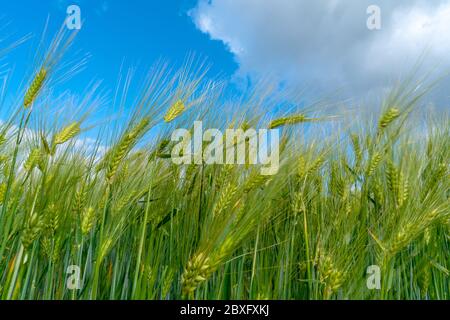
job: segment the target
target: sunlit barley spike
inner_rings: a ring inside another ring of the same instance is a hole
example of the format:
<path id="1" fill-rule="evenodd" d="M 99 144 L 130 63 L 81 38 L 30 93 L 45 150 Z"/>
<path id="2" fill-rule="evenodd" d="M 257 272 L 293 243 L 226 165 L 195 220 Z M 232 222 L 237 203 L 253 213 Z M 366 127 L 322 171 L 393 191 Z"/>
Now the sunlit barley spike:
<path id="1" fill-rule="evenodd" d="M 247 181 L 244 186 L 244 193 L 247 193 L 257 188 L 261 187 L 267 182 L 270 180 L 270 176 L 255 174 L 256 175 L 252 175 Z"/>
<path id="2" fill-rule="evenodd" d="M 219 247 L 212 253 L 210 258 L 209 261 L 208 269 L 211 273 L 216 271 L 227 259 L 233 252 L 235 248 L 236 244 L 233 237 L 228 236 L 225 239 Z"/>
<path id="3" fill-rule="evenodd" d="M 115 209 L 118 213 L 119 212 L 125 208 L 126 206 L 131 204 L 133 200 L 137 198 L 139 194 L 140 193 L 136 190 L 131 191 L 133 192 L 129 192 L 123 195 L 117 202 L 115 206 Z"/>
<path id="4" fill-rule="evenodd" d="M 301 155 L 302 156 L 299 156 L 297 168 L 297 173 L 300 179 L 304 178 L 307 173 L 307 166 L 305 157 Z"/>
<path id="5" fill-rule="evenodd" d="M 407 201 L 409 193 L 409 182 L 408 177 L 405 177 L 400 171 L 399 176 L 399 187 L 398 198 L 397 200 L 400 207 Z"/>
<path id="6" fill-rule="evenodd" d="M 125 159 L 123 164 L 122 164 L 120 169 L 119 170 L 117 174 L 117 178 L 116 179 L 118 183 L 124 182 L 128 176 L 129 174 L 129 161 L 126 160 L 128 159 Z"/>
<path id="7" fill-rule="evenodd" d="M 332 272 L 334 268 L 334 265 L 332 260 L 329 256 L 322 253 L 319 258 L 319 262 L 320 280 L 321 282 L 325 282 L 326 280 Z"/>
<path id="8" fill-rule="evenodd" d="M 423 196 L 425 196 L 435 189 L 447 174 L 447 169 L 445 163 L 440 163 L 437 168 L 433 169 L 433 170 L 432 174 L 428 177 L 426 184 L 426 185 L 423 189 Z"/>
<path id="9" fill-rule="evenodd" d="M 42 144 L 45 152 L 47 155 L 51 155 L 52 152 L 50 147 L 44 134 L 42 132 L 40 136 Z"/>
<path id="10" fill-rule="evenodd" d="M 44 217 L 44 226 L 48 234 L 53 235 L 59 227 L 61 211 L 59 211 L 55 205 L 56 204 L 50 204 L 46 210 Z"/>
<path id="11" fill-rule="evenodd" d="M 164 121 L 167 123 L 168 123 L 172 121 L 182 114 L 184 112 L 186 108 L 184 103 L 182 100 L 178 100 L 171 106 L 164 117 Z"/>
<path id="12" fill-rule="evenodd" d="M 418 280 L 419 285 L 421 293 L 422 299 L 427 299 L 427 296 L 428 292 L 432 279 L 432 275 L 431 271 L 432 269 L 429 263 L 426 263 L 424 267 L 422 269 L 419 275 Z"/>
<path id="13" fill-rule="evenodd" d="M 399 173 L 397 169 L 392 161 L 388 161 L 387 166 L 387 173 L 386 171 L 388 185 L 390 193 L 394 196 L 394 199 L 397 199 L 398 195 L 399 179 Z"/>
<path id="14" fill-rule="evenodd" d="M 382 159 L 382 158 L 381 154 L 377 152 L 371 158 L 368 167 L 367 174 L 369 177 L 372 176 L 380 163 Z"/>
<path id="15" fill-rule="evenodd" d="M 99 201 L 99 202 L 98 206 L 100 210 L 103 210 L 106 206 L 108 204 L 109 200 L 108 192 L 104 192 Z"/>
<path id="16" fill-rule="evenodd" d="M 348 217 L 352 211 L 352 203 L 350 198 L 347 197 L 344 199 L 345 203 L 344 207 L 345 211 L 345 213 Z"/>
<path id="17" fill-rule="evenodd" d="M 24 164 L 24 169 L 29 172 L 39 165 L 41 160 L 41 152 L 39 148 L 34 148 L 30 153 L 27 159 Z"/>
<path id="18" fill-rule="evenodd" d="M 52 253 L 51 258 L 52 263 L 54 263 L 59 260 L 60 256 L 60 253 L 62 245 L 61 237 L 56 237 L 53 244 L 53 249 Z"/>
<path id="19" fill-rule="evenodd" d="M 399 109 L 395 108 L 389 108 L 382 116 L 380 119 L 379 123 L 379 127 L 383 129 L 384 128 L 385 128 L 397 118 L 399 117 L 400 113 Z"/>
<path id="20" fill-rule="evenodd" d="M 52 255 L 52 242 L 51 238 L 47 237 L 43 238 L 42 238 L 40 242 L 42 250 L 45 256 L 49 260 L 51 259 Z"/>
<path id="21" fill-rule="evenodd" d="M 45 237 L 41 239 L 40 244 L 44 254 L 50 262 L 54 263 L 58 261 L 61 247 L 61 241 L 59 237 L 55 238 L 47 237 Z"/>
<path id="22" fill-rule="evenodd" d="M 319 155 L 317 158 L 309 168 L 308 170 L 308 174 L 311 174 L 321 169 L 324 163 L 325 163 L 325 159 L 324 155 Z"/>
<path id="23" fill-rule="evenodd" d="M 388 247 L 389 248 L 388 253 L 393 256 L 409 245 L 414 238 L 423 230 L 420 225 L 416 223 L 409 222 L 404 225 L 400 230 L 395 236 L 391 243 Z"/>
<path id="24" fill-rule="evenodd" d="M 75 194 L 73 209 L 72 209 L 75 215 L 81 212 L 84 207 L 86 201 L 87 191 L 84 187 L 83 185 Z"/>
<path id="25" fill-rule="evenodd" d="M 287 117 L 276 119 L 270 122 L 269 127 L 269 129 L 273 129 L 286 125 L 290 125 L 304 122 L 308 120 L 304 114 L 298 114 L 300 115 L 295 115 Z"/>
<path id="26" fill-rule="evenodd" d="M 108 157 L 109 162 L 108 164 L 106 177 L 108 182 L 112 183 L 113 176 L 114 177 L 121 162 L 136 143 L 137 141 L 146 131 L 150 122 L 150 118 L 145 117 L 135 126 L 126 134 L 123 137 L 119 142 L 113 149 L 110 157 Z"/>
<path id="27" fill-rule="evenodd" d="M 231 183 L 229 183 L 223 190 L 218 200 L 214 209 L 213 214 L 215 216 L 217 216 L 222 212 L 228 208 L 232 199 L 236 193 L 237 189 L 235 185 Z"/>
<path id="28" fill-rule="evenodd" d="M 235 208 L 235 218 L 233 223 L 233 227 L 236 227 L 240 222 L 245 213 L 245 207 L 244 202 L 243 204 L 241 200 L 238 200 L 233 207 L 234 210 Z"/>
<path id="29" fill-rule="evenodd" d="M 85 209 L 83 213 L 81 224 L 81 230 L 83 235 L 88 235 L 90 232 L 95 222 L 95 211 L 92 207 L 88 207 L 90 208 Z"/>
<path id="30" fill-rule="evenodd" d="M 431 227 L 426 227 L 424 231 L 424 240 L 426 244 L 426 245 L 430 245 L 429 244 L 431 240 Z"/>
<path id="31" fill-rule="evenodd" d="M 2 146 L 7 140 L 6 133 L 2 132 L 1 134 L 0 132 L 0 146 Z"/>
<path id="32" fill-rule="evenodd" d="M 74 122 L 65 127 L 59 132 L 55 135 L 54 140 L 54 144 L 57 145 L 62 144 L 68 141 L 80 133 L 80 125 L 78 122 Z"/>
<path id="33" fill-rule="evenodd" d="M 218 175 L 216 186 L 217 184 L 218 188 L 224 188 L 226 185 L 227 181 L 229 181 L 231 173 L 232 173 L 233 169 L 233 165 L 228 164 L 221 166 L 221 170 L 219 176 Z"/>
<path id="34" fill-rule="evenodd" d="M 360 142 L 358 135 L 354 134 L 352 134 L 351 137 L 352 144 L 355 155 L 356 163 L 356 167 L 359 167 L 360 163 L 361 165 L 362 157 L 362 152 Z"/>
<path id="35" fill-rule="evenodd" d="M 25 249 L 29 248 L 34 241 L 38 238 L 40 234 L 43 229 L 43 220 L 39 217 L 36 216 L 31 218 L 29 222 L 25 228 L 22 233 L 21 240 L 22 243 Z"/>
<path id="36" fill-rule="evenodd" d="M 42 87 L 46 78 L 47 74 L 47 70 L 43 68 L 41 68 L 39 72 L 36 75 L 26 93 L 24 98 L 24 102 L 23 103 L 25 108 L 28 108 L 33 103 Z"/>
<path id="37" fill-rule="evenodd" d="M 348 195 L 347 192 L 347 187 L 345 183 L 344 179 L 343 179 L 339 177 L 336 182 L 337 182 L 336 188 L 338 189 L 336 191 L 338 195 L 342 200 L 344 200 L 346 199 Z"/>
<path id="38" fill-rule="evenodd" d="M 440 218 L 441 218 L 440 211 L 439 213 L 438 209 L 435 209 L 430 211 L 425 214 L 420 222 L 421 222 L 421 226 L 424 228 L 428 227 L 434 223 L 434 222 Z"/>
<path id="39" fill-rule="evenodd" d="M 143 117 L 140 122 L 132 128 L 129 132 L 130 137 L 133 139 L 137 139 L 141 137 L 146 131 L 150 123 L 150 118 L 148 117 Z"/>
<path id="40" fill-rule="evenodd" d="M 342 271 L 335 269 L 333 269 L 327 279 L 324 293 L 324 297 L 325 299 L 329 299 L 333 293 L 337 292 L 338 290 L 342 285 L 344 283 L 345 275 Z"/>
<path id="41" fill-rule="evenodd" d="M 113 239 L 111 238 L 106 238 L 102 244 L 101 244 L 100 248 L 99 261 L 101 262 L 106 256 L 109 252 L 112 247 L 113 243 Z"/>
<path id="42" fill-rule="evenodd" d="M 161 292 L 162 297 L 165 298 L 169 293 L 173 283 L 174 277 L 174 273 L 172 270 L 168 272 L 168 273 L 164 278 L 162 285 Z"/>
<path id="43" fill-rule="evenodd" d="M 126 155 L 130 148 L 133 144 L 134 140 L 134 137 L 129 134 L 128 134 L 118 143 L 120 144 L 115 147 L 115 152 L 113 153 L 108 165 L 107 176 L 107 180 L 111 182 L 112 182 L 112 178 L 114 177 L 121 162 Z"/>
<path id="44" fill-rule="evenodd" d="M 7 187 L 8 186 L 4 183 L 0 184 L 0 204 L 3 204 L 6 191 Z"/>
<path id="45" fill-rule="evenodd" d="M 384 195 L 383 190 L 381 186 L 381 184 L 379 180 L 376 180 L 373 185 L 373 190 L 376 202 L 379 204 L 377 205 L 382 205 L 384 202 Z"/>
<path id="46" fill-rule="evenodd" d="M 210 268 L 210 261 L 203 253 L 199 253 L 190 259 L 185 270 L 184 271 L 181 278 L 182 292 L 183 296 L 188 296 L 194 293 L 195 291 L 201 283 L 207 280 L 212 271 Z"/>

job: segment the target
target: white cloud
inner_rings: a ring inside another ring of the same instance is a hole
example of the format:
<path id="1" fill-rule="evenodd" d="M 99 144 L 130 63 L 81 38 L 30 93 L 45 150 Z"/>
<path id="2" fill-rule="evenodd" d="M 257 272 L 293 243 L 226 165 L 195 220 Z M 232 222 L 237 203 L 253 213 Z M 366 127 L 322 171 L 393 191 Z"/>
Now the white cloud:
<path id="1" fill-rule="evenodd" d="M 198 29 L 207 34 L 213 39 L 224 42 L 239 64 L 238 74 L 243 75 L 263 76 L 270 75 L 294 85 L 306 85 L 331 91 L 342 87 L 353 93 L 363 93 L 371 89 L 385 86 L 388 81 L 410 72 L 413 66 L 426 51 L 424 69 L 440 66 L 441 70 L 450 69 L 450 0 L 437 0 L 431 1 L 417 0 L 220 0 L 199 0 L 197 6 L 189 13 Z M 378 5 L 381 9 L 381 30 L 369 31 L 366 25 L 368 16 L 366 12 L 368 5 Z"/>

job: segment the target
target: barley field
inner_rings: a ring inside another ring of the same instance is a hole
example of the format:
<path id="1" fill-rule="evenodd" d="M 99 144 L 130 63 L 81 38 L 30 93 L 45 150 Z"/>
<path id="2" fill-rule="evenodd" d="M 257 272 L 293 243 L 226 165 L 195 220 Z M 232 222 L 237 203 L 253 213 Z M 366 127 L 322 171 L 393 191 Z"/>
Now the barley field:
<path id="1" fill-rule="evenodd" d="M 269 90 L 255 90 L 241 97 L 228 99 L 221 95 L 225 83 L 207 80 L 204 67 L 190 59 L 178 72 L 161 63 L 150 70 L 139 94 L 132 96 L 126 91 L 131 77 L 124 72 L 120 87 L 106 103 L 116 106 L 105 121 L 90 120 L 94 108 L 102 99 L 96 98 L 97 86 L 93 84 L 77 101 L 52 94 L 60 79 L 74 72 L 81 65 L 65 63 L 63 55 L 73 46 L 73 35 L 60 32 L 45 50 L 38 51 L 35 61 L 21 61 L 33 70 L 8 107 L 9 112 L 0 125 L 0 299 L 300 299 L 450 299 L 450 235 L 449 168 L 450 145 L 449 118 L 445 110 L 434 116 L 420 111 L 429 88 L 407 79 L 380 100 L 376 115 L 366 116 L 329 109 L 318 115 L 315 108 L 295 108 L 282 114 L 276 112 Z M 261 175 L 259 165 L 205 164 L 176 165 L 171 160 L 171 133 L 177 128 L 191 129 L 196 119 L 213 128 L 277 128 L 280 133 L 280 165 L 276 175 Z"/>

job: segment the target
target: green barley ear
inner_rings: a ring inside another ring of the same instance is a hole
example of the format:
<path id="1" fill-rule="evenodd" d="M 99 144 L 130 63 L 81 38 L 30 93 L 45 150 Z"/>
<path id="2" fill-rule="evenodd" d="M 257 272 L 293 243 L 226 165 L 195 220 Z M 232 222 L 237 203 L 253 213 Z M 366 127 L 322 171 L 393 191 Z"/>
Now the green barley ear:
<path id="1" fill-rule="evenodd" d="M 422 269 L 418 277 L 418 282 L 421 293 L 421 295 L 423 299 L 427 299 L 427 296 L 428 292 L 432 279 L 432 275 L 431 270 L 432 270 L 431 266 L 429 262 L 428 261 Z"/>
<path id="2" fill-rule="evenodd" d="M 7 187 L 8 186 L 4 183 L 0 184 L 0 204 L 3 204 L 6 191 Z"/>
<path id="3" fill-rule="evenodd" d="M 47 259 L 53 263 L 55 263 L 58 261 L 60 253 L 62 243 L 60 237 L 52 238 L 48 237 L 44 237 L 46 238 L 41 239 L 41 244 L 43 252 Z"/>
<path id="4" fill-rule="evenodd" d="M 75 196 L 74 203 L 72 209 L 73 214 L 74 212 L 74 216 L 76 216 L 76 214 L 81 213 L 81 212 L 85 205 L 88 191 L 83 185 L 79 190 L 76 191 Z"/>
<path id="5" fill-rule="evenodd" d="M 380 129 L 384 129 L 385 128 L 397 118 L 399 117 L 400 113 L 399 109 L 395 108 L 390 108 L 384 113 L 380 119 L 379 123 L 379 127 Z"/>
<path id="6" fill-rule="evenodd" d="M 110 160 L 108 165 L 106 177 L 109 182 L 112 183 L 112 179 L 115 175 L 117 171 L 120 164 L 134 143 L 134 138 L 129 134 L 127 134 L 120 142 L 118 146 L 115 149 L 113 155 Z"/>
<path id="7" fill-rule="evenodd" d="M 41 132 L 40 136 L 41 140 L 44 150 L 45 151 L 47 155 L 51 155 L 51 151 L 52 152 L 50 147 L 44 134 Z"/>
<path id="8" fill-rule="evenodd" d="M 40 166 L 41 164 L 42 159 L 42 155 L 40 149 L 38 148 L 34 148 L 30 153 L 27 159 L 24 164 L 24 168 L 27 172 L 31 172 L 34 168 Z"/>
<path id="9" fill-rule="evenodd" d="M 392 256 L 393 256 L 410 244 L 410 242 L 414 239 L 415 235 L 419 232 L 420 228 L 420 226 L 411 222 L 407 222 L 405 226 L 403 226 L 400 230 L 395 236 L 391 242 L 389 246 L 387 246 L 388 250 L 388 253 Z"/>
<path id="10" fill-rule="evenodd" d="M 92 228 L 95 222 L 95 211 L 92 207 L 88 207 L 90 208 L 85 209 L 82 216 L 81 225 L 81 230 L 83 235 L 88 235 Z"/>
<path id="11" fill-rule="evenodd" d="M 213 216 L 215 217 L 217 216 L 229 207 L 230 203 L 237 191 L 237 189 L 235 185 L 231 183 L 228 183 L 228 184 L 223 190 L 217 202 L 213 212 Z"/>
<path id="12" fill-rule="evenodd" d="M 52 235 L 54 235 L 60 224 L 61 216 L 61 211 L 54 205 L 56 204 L 50 204 L 45 212 L 44 216 L 43 217 L 43 222 L 44 228 L 47 234 Z"/>
<path id="13" fill-rule="evenodd" d="M 379 206 L 382 206 L 384 202 L 384 193 L 383 189 L 379 180 L 377 178 L 373 184 L 373 191 L 375 199 L 375 200 Z"/>
<path id="14" fill-rule="evenodd" d="M 356 164 L 356 168 L 360 168 L 359 167 L 362 161 L 362 156 L 363 154 L 361 148 L 360 141 L 358 135 L 354 134 L 351 135 L 351 140 L 353 148 L 353 150 L 355 154 Z"/>
<path id="15" fill-rule="evenodd" d="M 297 174 L 300 179 L 302 179 L 306 176 L 307 172 L 307 165 L 305 157 L 301 155 L 302 156 L 299 156 L 297 167 Z"/>
<path id="16" fill-rule="evenodd" d="M 211 269 L 210 263 L 210 259 L 203 254 L 204 253 L 199 253 L 193 257 L 188 263 L 186 268 L 181 276 L 182 294 L 186 297 L 194 293 L 197 288 L 202 282 L 206 281 L 210 273 Z"/>
<path id="17" fill-rule="evenodd" d="M 165 275 L 161 288 L 161 294 L 162 298 L 166 298 L 169 293 L 173 283 L 174 273 L 174 272 L 175 271 L 171 270 Z"/>
<path id="18" fill-rule="evenodd" d="M 397 169 L 392 161 L 388 161 L 387 166 L 387 171 L 386 173 L 389 191 L 393 195 L 394 199 L 397 199 L 399 187 L 399 174 L 398 169 Z"/>
<path id="19" fill-rule="evenodd" d="M 21 240 L 22 243 L 25 249 L 29 248 L 34 241 L 38 238 L 40 234 L 43 229 L 43 220 L 35 215 L 34 216 L 30 218 L 30 220 L 25 228 L 22 233 Z"/>
<path id="20" fill-rule="evenodd" d="M 424 240 L 426 245 L 428 246 L 430 243 L 431 239 L 431 235 L 432 233 L 430 229 L 431 229 L 431 227 L 427 227 L 426 229 L 425 227 L 424 234 Z"/>
<path id="21" fill-rule="evenodd" d="M 382 157 L 380 153 L 376 152 L 370 159 L 367 171 L 367 175 L 368 177 L 372 176 L 380 163 L 382 159 Z"/>
<path id="22" fill-rule="evenodd" d="M 319 266 L 318 264 L 320 275 L 320 281 L 325 284 L 324 293 L 324 298 L 329 299 L 333 293 L 337 292 L 337 290 L 341 287 L 344 282 L 345 278 L 345 273 L 338 269 L 333 262 L 330 256 L 324 255 L 322 254 L 319 259 Z"/>
<path id="23" fill-rule="evenodd" d="M 405 224 L 395 236 L 388 247 L 389 248 L 388 253 L 393 256 L 407 246 L 416 238 L 429 227 L 432 225 L 442 217 L 442 213 L 438 209 L 434 209 L 429 211 L 421 217 L 419 221 L 413 222 L 409 222 Z"/>
<path id="24" fill-rule="evenodd" d="M 134 146 L 139 138 L 145 133 L 151 120 L 147 117 L 142 119 L 139 123 L 125 134 L 119 142 L 113 149 L 111 155 L 108 160 L 109 160 L 106 177 L 108 182 L 111 183 L 122 161 Z"/>
<path id="25" fill-rule="evenodd" d="M 285 117 L 277 119 L 271 121 L 269 125 L 269 129 L 274 129 L 285 125 L 289 125 L 301 123 L 310 120 L 304 114 L 300 114 L 298 115 L 294 115 L 289 117 Z"/>
<path id="26" fill-rule="evenodd" d="M 217 188 L 222 189 L 230 179 L 231 176 L 233 172 L 233 165 L 227 164 L 223 165 L 222 164 L 220 172 L 216 180 L 216 184 Z"/>
<path id="27" fill-rule="evenodd" d="M 0 146 L 4 145 L 4 144 L 7 140 L 6 134 L 7 133 L 4 132 L 0 133 Z"/>
<path id="28" fill-rule="evenodd" d="M 47 70 L 43 68 L 41 68 L 39 72 L 36 75 L 26 93 L 24 98 L 24 102 L 23 103 L 25 108 L 28 108 L 33 103 L 42 87 L 46 78 L 47 74 Z"/>
<path id="29" fill-rule="evenodd" d="M 447 174 L 447 167 L 445 163 L 440 163 L 433 171 L 426 184 L 426 186 L 424 189 L 425 192 L 424 195 L 428 194 L 429 191 L 434 189 L 440 182 L 444 180 L 444 178 Z"/>
<path id="30" fill-rule="evenodd" d="M 80 133 L 80 126 L 78 122 L 74 122 L 65 127 L 59 132 L 55 135 L 53 142 L 52 150 L 52 154 L 54 154 L 56 146 L 64 143 L 68 141 Z"/>
<path id="31" fill-rule="evenodd" d="M 244 186 L 244 193 L 248 193 L 253 190 L 259 188 L 263 187 L 271 178 L 272 177 L 265 175 L 255 174 L 251 176 L 250 176 L 246 182 Z"/>
<path id="32" fill-rule="evenodd" d="M 319 155 L 309 168 L 307 173 L 310 174 L 312 174 L 321 169 L 325 162 L 325 157 L 322 153 L 321 155 Z"/>
<path id="33" fill-rule="evenodd" d="M 139 196 L 139 191 L 135 190 L 133 190 L 130 192 L 125 193 L 122 197 L 118 199 L 114 206 L 114 210 L 117 212 L 119 212 L 121 211 L 128 206 L 134 202 L 132 201 L 136 201 Z"/>
<path id="34" fill-rule="evenodd" d="M 99 259 L 99 263 L 103 261 L 104 257 L 105 258 L 112 248 L 113 244 L 113 239 L 110 237 L 108 237 L 101 243 L 100 248 Z"/>
<path id="35" fill-rule="evenodd" d="M 164 121 L 168 123 L 174 120 L 175 119 L 184 112 L 186 108 L 184 103 L 180 100 L 178 100 L 171 106 L 164 117 Z"/>
<path id="36" fill-rule="evenodd" d="M 399 174 L 399 182 L 397 200 L 399 207 L 402 207 L 404 203 L 406 203 L 407 200 L 409 195 L 409 182 L 408 177 L 405 177 L 401 171 Z"/>
<path id="37" fill-rule="evenodd" d="M 343 178 L 339 175 L 339 169 L 335 163 L 333 163 L 331 170 L 331 174 L 330 185 L 332 193 L 343 199 L 346 198 L 347 194 L 347 190 L 346 183 Z"/>

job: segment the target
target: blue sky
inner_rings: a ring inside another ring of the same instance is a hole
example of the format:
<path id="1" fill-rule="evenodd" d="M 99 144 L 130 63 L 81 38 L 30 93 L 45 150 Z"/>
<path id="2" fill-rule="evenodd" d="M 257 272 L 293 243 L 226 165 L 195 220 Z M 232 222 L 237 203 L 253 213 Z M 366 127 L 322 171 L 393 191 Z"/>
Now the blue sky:
<path id="1" fill-rule="evenodd" d="M 1 0 L 0 22 L 9 24 L 0 30 L 0 38 L 5 38 L 7 43 L 30 33 L 35 37 L 9 55 L 8 62 L 13 62 L 17 78 L 24 72 L 25 62 L 31 57 L 42 32 L 48 16 L 50 17 L 50 35 L 56 32 L 66 16 L 66 7 L 76 3 L 81 9 L 81 16 L 84 23 L 72 49 L 91 54 L 86 70 L 69 81 L 72 90 L 83 90 L 85 85 L 93 78 L 104 80 L 104 86 L 113 90 L 122 60 L 127 67 L 137 65 L 144 70 L 157 60 L 163 59 L 175 65 L 180 65 L 191 52 L 206 58 L 211 64 L 210 77 L 219 75 L 225 77 L 232 75 L 238 67 L 232 53 L 227 50 L 224 43 L 220 41 L 212 41 L 208 35 L 198 30 L 187 12 L 197 4 L 195 0 L 166 0 L 162 1 L 144 0 L 121 1 L 115 0 L 81 0 L 77 1 L 59 0 L 39 1 L 31 0 L 11 1 Z"/>
<path id="2" fill-rule="evenodd" d="M 0 22 L 9 24 L 0 29 L 0 39 L 7 37 L 5 43 L 30 33 L 36 36 L 11 54 L 7 59 L 15 66 L 16 74 L 19 78 L 31 56 L 48 15 L 51 23 L 50 34 L 55 33 L 66 15 L 66 7 L 71 4 L 79 4 L 84 24 L 73 48 L 92 55 L 86 70 L 70 81 L 70 89 L 81 92 L 91 79 L 104 79 L 104 88 L 113 89 L 123 60 L 126 66 L 133 66 L 139 63 L 140 70 L 144 70 L 160 58 L 168 60 L 172 65 L 180 65 L 190 52 L 207 57 L 212 66 L 209 75 L 236 80 L 242 78 L 256 81 L 268 77 L 300 91 L 306 91 L 310 97 L 323 97 L 338 91 L 343 93 L 339 98 L 357 98 L 386 91 L 395 81 L 408 75 L 421 57 L 423 70 L 437 76 L 450 72 L 450 0 L 235 0 L 49 0 L 45 1 L 27 0 L 1 1 Z M 369 16 L 367 12 L 368 7 L 375 4 L 380 8 L 381 26 L 380 30 L 369 30 L 366 23 Z M 448 90 L 450 83 L 448 76 L 437 91 L 433 102 L 448 109 L 450 97 Z"/>

